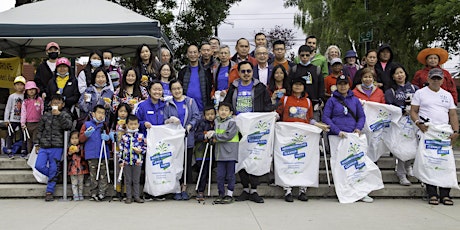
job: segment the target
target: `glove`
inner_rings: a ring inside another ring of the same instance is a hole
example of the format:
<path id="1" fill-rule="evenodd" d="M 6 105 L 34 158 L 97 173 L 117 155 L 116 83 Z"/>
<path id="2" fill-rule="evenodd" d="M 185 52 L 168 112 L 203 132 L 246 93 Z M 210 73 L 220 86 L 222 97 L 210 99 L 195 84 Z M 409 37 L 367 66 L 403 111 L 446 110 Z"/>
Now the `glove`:
<path id="1" fill-rule="evenodd" d="M 205 138 L 208 139 L 210 139 L 214 136 L 215 132 L 216 131 L 210 130 L 212 131 L 208 131 L 205 135 Z"/>
<path id="2" fill-rule="evenodd" d="M 110 138 L 110 136 L 104 133 L 102 134 L 101 135 L 101 139 L 105 141 L 108 141 Z"/>
<path id="3" fill-rule="evenodd" d="M 171 117 L 164 122 L 167 124 L 174 124 L 179 125 L 180 123 L 180 119 L 174 116 Z"/>
<path id="4" fill-rule="evenodd" d="M 89 127 L 84 133 L 84 134 L 86 137 L 90 137 L 93 133 L 95 130 L 93 127 Z"/>
<path id="5" fill-rule="evenodd" d="M 115 141 L 116 137 L 116 132 L 113 132 L 113 131 L 109 133 L 110 140 Z"/>

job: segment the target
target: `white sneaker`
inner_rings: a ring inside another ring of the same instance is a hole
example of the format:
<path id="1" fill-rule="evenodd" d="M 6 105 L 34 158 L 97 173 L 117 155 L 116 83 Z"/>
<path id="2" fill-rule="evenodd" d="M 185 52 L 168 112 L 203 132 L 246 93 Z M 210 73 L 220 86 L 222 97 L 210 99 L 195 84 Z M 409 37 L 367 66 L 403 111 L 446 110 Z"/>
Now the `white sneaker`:
<path id="1" fill-rule="evenodd" d="M 400 179 L 399 183 L 404 186 L 410 186 L 411 184 L 411 182 L 405 177 L 407 176 L 401 176 Z"/>
<path id="2" fill-rule="evenodd" d="M 375 200 L 374 199 L 367 195 L 365 196 L 360 200 L 367 203 L 371 203 Z"/>
<path id="3" fill-rule="evenodd" d="M 406 168 L 406 174 L 411 177 L 414 177 L 413 168 L 414 167 L 410 166 Z"/>

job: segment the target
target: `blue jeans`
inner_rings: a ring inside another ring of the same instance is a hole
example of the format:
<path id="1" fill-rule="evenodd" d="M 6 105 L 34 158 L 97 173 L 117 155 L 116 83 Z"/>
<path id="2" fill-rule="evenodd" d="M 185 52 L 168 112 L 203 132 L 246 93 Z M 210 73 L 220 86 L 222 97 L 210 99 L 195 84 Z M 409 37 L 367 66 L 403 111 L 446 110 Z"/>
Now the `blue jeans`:
<path id="1" fill-rule="evenodd" d="M 63 148 L 40 148 L 35 165 L 35 168 L 41 173 L 48 177 L 48 182 L 46 192 L 54 193 L 55 188 L 57 180 L 57 175 L 63 151 Z"/>
<path id="2" fill-rule="evenodd" d="M 219 196 L 224 196 L 225 194 L 225 189 L 224 185 L 226 179 L 228 184 L 227 189 L 231 191 L 234 191 L 235 183 L 235 166 L 236 162 L 234 161 L 217 161 L 217 181 Z"/>

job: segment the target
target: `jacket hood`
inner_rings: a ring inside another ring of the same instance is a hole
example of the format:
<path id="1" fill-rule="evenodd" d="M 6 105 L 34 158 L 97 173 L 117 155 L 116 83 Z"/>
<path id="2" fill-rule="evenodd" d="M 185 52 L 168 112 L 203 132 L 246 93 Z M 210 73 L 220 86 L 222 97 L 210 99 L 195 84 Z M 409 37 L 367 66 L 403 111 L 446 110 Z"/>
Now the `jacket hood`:
<path id="1" fill-rule="evenodd" d="M 384 49 L 388 49 L 390 52 L 390 58 L 388 62 L 392 62 L 393 61 L 393 57 L 394 55 L 392 50 L 389 44 L 382 44 L 379 48 L 378 50 L 377 57 L 380 62 L 380 54 Z"/>

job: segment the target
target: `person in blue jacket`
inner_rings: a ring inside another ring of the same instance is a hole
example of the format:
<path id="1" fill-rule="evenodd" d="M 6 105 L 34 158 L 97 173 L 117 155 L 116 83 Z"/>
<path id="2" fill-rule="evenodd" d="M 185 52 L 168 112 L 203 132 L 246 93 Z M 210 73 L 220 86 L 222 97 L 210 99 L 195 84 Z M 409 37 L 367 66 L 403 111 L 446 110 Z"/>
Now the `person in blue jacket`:
<path id="1" fill-rule="evenodd" d="M 154 125 L 164 125 L 164 113 L 163 111 L 165 106 L 165 102 L 160 99 L 163 95 L 163 88 L 161 82 L 156 79 L 149 84 L 147 88 L 149 95 L 148 99 L 144 101 L 139 104 L 136 111 L 136 115 L 139 119 L 140 127 L 140 131 L 146 136 L 146 130 L 150 128 Z"/>
<path id="2" fill-rule="evenodd" d="M 172 80 L 169 85 L 173 98 L 167 102 L 164 110 L 165 118 L 166 118 L 165 123 L 174 123 L 182 125 L 186 129 L 187 137 L 187 153 L 186 178 L 182 177 L 180 181 L 182 183 L 185 179 L 187 183 L 192 183 L 192 169 L 191 171 L 194 142 L 194 131 L 198 123 L 201 118 L 201 114 L 198 108 L 197 104 L 193 98 L 184 95 L 183 90 L 183 85 L 180 81 L 176 80 Z M 186 186 L 183 185 L 181 191 L 176 191 L 174 198 L 176 200 L 189 200 L 189 197 L 186 191 Z"/>

